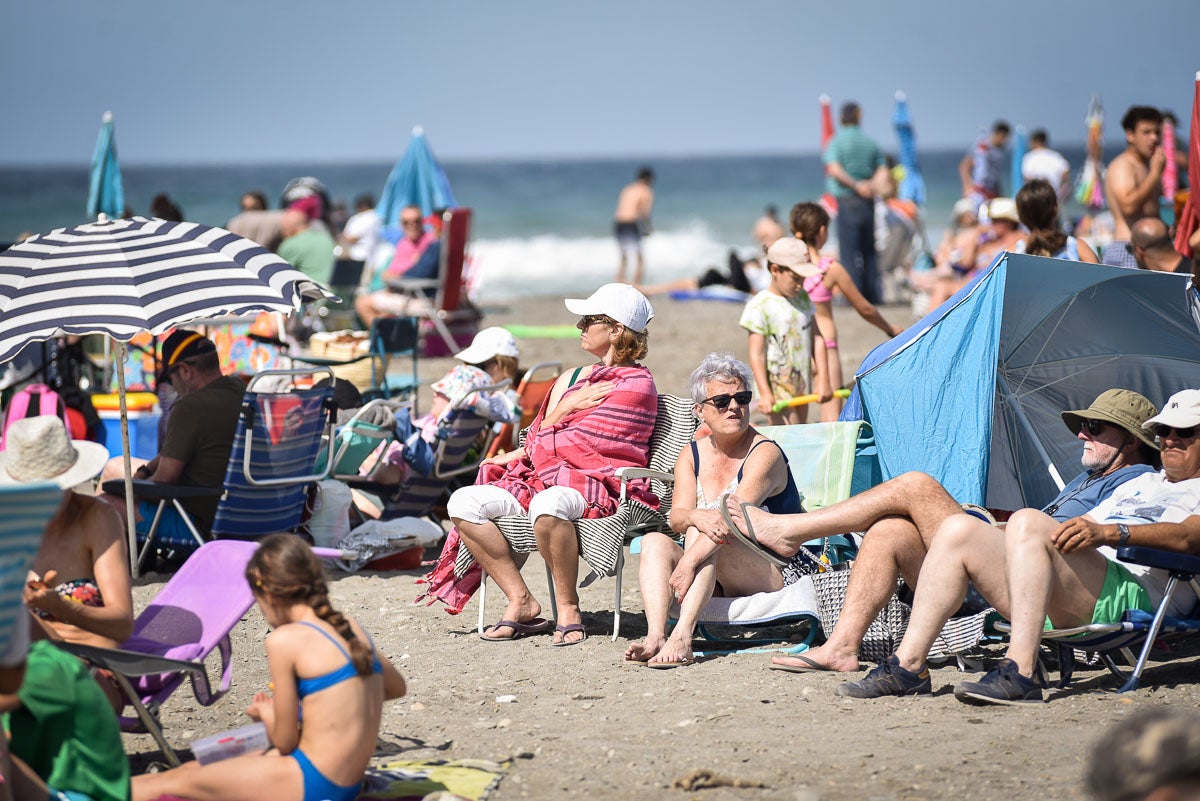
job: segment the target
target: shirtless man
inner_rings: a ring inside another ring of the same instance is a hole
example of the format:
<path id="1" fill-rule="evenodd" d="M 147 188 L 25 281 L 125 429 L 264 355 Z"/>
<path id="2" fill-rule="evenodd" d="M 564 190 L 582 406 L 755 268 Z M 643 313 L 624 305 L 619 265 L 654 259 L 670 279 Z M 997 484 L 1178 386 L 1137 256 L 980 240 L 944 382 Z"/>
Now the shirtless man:
<path id="1" fill-rule="evenodd" d="M 619 284 L 625 282 L 627 264 L 632 255 L 636 264 L 632 283 L 638 285 L 643 282 L 644 264 L 640 241 L 650 231 L 650 216 L 654 201 L 653 183 L 655 173 L 648 167 L 644 167 L 638 172 L 636 180 L 626 185 L 620 192 L 614 216 L 614 230 L 620 251 L 620 264 L 616 280 Z"/>
<path id="2" fill-rule="evenodd" d="M 1164 150 L 1160 147 L 1162 115 L 1156 108 L 1145 106 L 1133 106 L 1124 115 L 1122 122 L 1128 147 L 1110 162 L 1105 177 L 1105 192 L 1114 221 L 1114 239 L 1104 250 L 1101 261 L 1105 264 L 1131 268 L 1138 267 L 1133 255 L 1126 247 L 1131 237 L 1131 227 L 1137 220 L 1147 217 L 1159 217 L 1159 197 L 1161 193 L 1161 181 L 1166 162 Z"/>
<path id="3" fill-rule="evenodd" d="M 777 240 L 784 237 L 786 233 L 779 221 L 777 207 L 773 205 L 767 205 L 762 216 L 756 222 L 753 229 L 753 237 L 764 251 Z"/>

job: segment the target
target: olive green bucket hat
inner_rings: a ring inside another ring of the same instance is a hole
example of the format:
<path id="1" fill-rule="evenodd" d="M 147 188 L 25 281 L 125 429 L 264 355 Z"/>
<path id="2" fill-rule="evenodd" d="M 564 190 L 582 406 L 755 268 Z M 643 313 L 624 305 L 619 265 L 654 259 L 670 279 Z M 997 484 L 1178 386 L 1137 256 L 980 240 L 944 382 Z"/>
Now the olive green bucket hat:
<path id="1" fill-rule="evenodd" d="M 1078 435 L 1084 419 L 1098 420 L 1113 424 L 1127 431 L 1154 450 L 1159 450 L 1159 446 L 1152 437 L 1152 433 L 1143 429 L 1143 424 L 1158 413 L 1153 403 L 1139 393 L 1125 389 L 1110 389 L 1099 395 L 1087 409 L 1067 411 L 1061 413 L 1064 422 L 1072 433 Z"/>

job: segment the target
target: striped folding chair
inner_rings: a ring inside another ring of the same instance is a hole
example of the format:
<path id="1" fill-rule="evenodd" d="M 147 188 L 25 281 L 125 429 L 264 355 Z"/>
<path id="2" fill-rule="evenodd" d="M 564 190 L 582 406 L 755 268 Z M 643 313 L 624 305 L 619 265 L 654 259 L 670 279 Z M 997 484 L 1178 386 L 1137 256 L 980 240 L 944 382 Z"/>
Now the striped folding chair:
<path id="1" fill-rule="evenodd" d="M 269 370 L 257 373 L 247 386 L 223 486 L 217 489 L 134 481 L 134 493 L 142 498 L 159 500 L 159 506 L 138 557 L 141 564 L 159 540 L 158 525 L 168 504 L 178 510 L 197 547 L 212 539 L 257 539 L 271 533 L 293 530 L 301 521 L 308 485 L 327 476 L 328 468 L 316 469 L 318 453 L 324 442 L 330 450 L 324 465 L 332 464 L 334 406 L 332 401 L 332 375 L 327 368 L 317 369 Z M 180 502 L 182 498 L 208 496 L 221 495 L 211 530 L 203 532 Z M 325 372 L 331 379 L 324 387 L 273 392 L 260 390 L 269 378 L 308 375 Z M 105 481 L 105 491 L 123 495 L 123 481 Z M 170 543 L 174 547 L 189 549 L 192 543 Z"/>
<path id="2" fill-rule="evenodd" d="M 651 437 L 647 468 L 623 468 L 617 471 L 621 481 L 621 492 L 616 513 L 608 518 L 576 520 L 581 556 L 591 569 L 580 585 L 587 586 L 600 577 L 616 577 L 612 641 L 619 634 L 624 546 L 627 540 L 646 531 L 669 529 L 668 517 L 672 498 L 674 465 L 679 453 L 695 434 L 699 422 L 693 413 L 693 400 L 660 393 L 655 427 Z M 532 525 L 527 515 L 501 517 L 496 522 L 517 558 L 538 551 Z M 659 510 L 652 509 L 625 495 L 629 480 L 650 478 L 652 490 L 660 500 Z M 474 560 L 465 546 L 460 551 L 455 573 L 460 576 L 466 573 Z M 480 584 L 479 631 L 483 632 L 487 582 L 484 574 Z M 547 565 L 552 617 L 557 618 L 553 578 Z"/>
<path id="3" fill-rule="evenodd" d="M 7 653 L 19 624 L 24 624 L 28 616 L 21 602 L 29 568 L 39 548 L 46 523 L 54 516 L 63 501 L 63 492 L 56 484 L 44 482 L 27 484 L 0 486 L 0 507 L 5 511 L 0 516 L 0 653 Z"/>

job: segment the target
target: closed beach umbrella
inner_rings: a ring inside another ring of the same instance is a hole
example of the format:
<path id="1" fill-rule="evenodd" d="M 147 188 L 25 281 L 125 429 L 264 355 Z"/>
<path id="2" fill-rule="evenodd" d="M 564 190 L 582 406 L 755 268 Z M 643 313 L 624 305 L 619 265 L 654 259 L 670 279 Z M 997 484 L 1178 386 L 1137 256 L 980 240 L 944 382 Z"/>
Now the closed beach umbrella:
<path id="1" fill-rule="evenodd" d="M 253 242 L 216 227 L 135 217 L 129 220 L 101 220 L 32 237 L 0 254 L 0 364 L 14 357 L 24 344 L 62 335 L 106 334 L 124 344 L 143 330 L 155 335 L 198 319 L 269 311 L 287 313 L 299 309 L 302 300 L 336 297 L 272 253 Z M 128 432 L 123 370 L 117 370 L 126 479 L 130 481 Z M 136 577 L 136 540 L 130 499 L 130 555 Z M 124 360 L 123 344 L 117 359 Z"/>
<path id="2" fill-rule="evenodd" d="M 417 126 L 413 130 L 411 139 L 403 156 L 391 171 L 376 208 L 384 226 L 398 226 L 401 209 L 414 204 L 420 207 L 425 217 L 437 209 L 451 208 L 457 205 L 449 181 L 427 142 L 421 127 Z"/>
<path id="3" fill-rule="evenodd" d="M 105 112 L 92 159 L 86 215 L 93 220 L 102 213 L 113 219 L 120 217 L 123 213 L 125 204 L 123 186 L 117 156 L 113 118 L 112 112 Z"/>
<path id="4" fill-rule="evenodd" d="M 1028 151 L 1028 141 L 1026 129 L 1021 125 L 1016 125 L 1010 166 L 1011 182 L 1011 191 L 1010 196 L 1014 197 L 1024 184 L 1021 162 Z"/>
<path id="5" fill-rule="evenodd" d="M 1162 179 L 1162 194 L 1164 199 L 1173 206 L 1176 191 L 1178 187 L 1178 172 L 1176 148 L 1176 130 L 1174 124 L 1168 119 L 1164 119 L 1162 127 L 1162 145 L 1165 157 L 1165 164 Z"/>
<path id="6" fill-rule="evenodd" d="M 895 107 L 892 120 L 899 146 L 899 161 L 904 169 L 904 176 L 898 187 L 898 197 L 902 200 L 908 200 L 922 207 L 926 200 L 926 186 L 918 163 L 915 136 L 911 115 L 905 93 L 898 91 L 895 96 Z"/>
<path id="7" fill-rule="evenodd" d="M 1085 121 L 1087 128 L 1087 146 L 1085 162 L 1079 177 L 1076 189 L 1076 198 L 1079 203 L 1087 208 L 1094 210 L 1102 209 L 1105 205 L 1102 176 L 1102 152 L 1104 115 L 1101 98 L 1093 94 Z"/>
<path id="8" fill-rule="evenodd" d="M 1193 103 L 1190 127 L 1188 158 L 1189 191 L 1188 198 L 1177 222 L 1177 230 L 1174 249 L 1186 256 L 1193 256 L 1192 250 L 1187 243 L 1189 239 L 1200 224 L 1200 198 L 1196 197 L 1200 189 L 1200 72 L 1196 72 Z"/>
<path id="9" fill-rule="evenodd" d="M 825 94 L 819 95 L 820 115 L 820 149 L 823 153 L 835 133 L 835 129 L 832 111 L 830 95 Z"/>

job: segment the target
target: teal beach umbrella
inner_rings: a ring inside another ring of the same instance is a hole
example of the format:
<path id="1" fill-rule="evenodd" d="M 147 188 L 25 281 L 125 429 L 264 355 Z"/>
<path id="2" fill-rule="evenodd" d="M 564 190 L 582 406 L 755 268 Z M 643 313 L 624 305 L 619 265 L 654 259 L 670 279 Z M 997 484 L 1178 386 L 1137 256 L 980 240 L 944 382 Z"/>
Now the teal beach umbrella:
<path id="1" fill-rule="evenodd" d="M 898 197 L 903 200 L 908 200 L 920 206 L 924 206 L 926 199 L 926 186 L 918 164 L 915 136 L 910 112 L 905 93 L 898 91 L 895 96 L 896 102 L 892 120 L 899 146 L 899 161 L 904 169 L 904 176 L 898 188 Z"/>
<path id="2" fill-rule="evenodd" d="M 1028 139 L 1025 127 L 1018 124 L 1015 129 L 1014 142 L 1011 157 L 1011 196 L 1015 197 L 1024 184 L 1024 180 L 1022 172 L 1022 165 L 1023 157 L 1028 153 Z"/>
<path id="3" fill-rule="evenodd" d="M 457 205 L 449 182 L 443 169 L 436 159 L 426 140 L 421 126 L 413 128 L 412 137 L 402 158 L 391 171 L 376 208 L 384 226 L 398 226 L 401 209 L 414 204 L 420 207 L 425 217 L 436 209 L 451 208 Z"/>
<path id="4" fill-rule="evenodd" d="M 101 127 L 92 159 L 90 176 L 89 191 L 86 213 L 89 218 L 93 218 L 102 213 L 113 219 L 121 218 L 125 205 L 123 186 L 117 156 L 112 112 L 108 111 L 103 115 Z"/>

